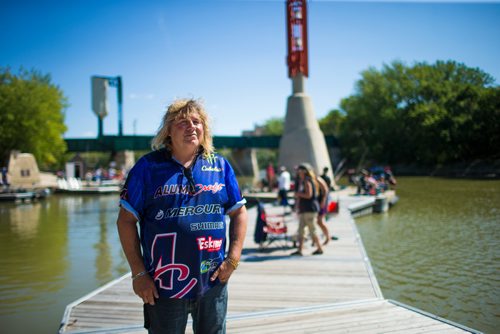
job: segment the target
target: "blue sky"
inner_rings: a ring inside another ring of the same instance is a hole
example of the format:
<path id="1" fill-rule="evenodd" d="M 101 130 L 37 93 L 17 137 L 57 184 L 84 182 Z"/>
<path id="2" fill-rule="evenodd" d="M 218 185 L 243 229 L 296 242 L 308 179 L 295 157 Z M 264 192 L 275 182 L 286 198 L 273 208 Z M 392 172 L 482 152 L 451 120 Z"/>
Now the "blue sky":
<path id="1" fill-rule="evenodd" d="M 291 82 L 287 75 L 286 62 L 285 0 L 197 0 L 129 1 L 108 0 L 48 1 L 1 0 L 0 5 L 0 66 L 18 70 L 20 66 L 51 74 L 53 82 L 63 90 L 71 106 L 66 110 L 67 138 L 97 136 L 97 119 L 91 109 L 90 80 L 91 75 L 122 76 L 124 87 L 123 122 L 124 134 L 153 134 L 157 129 L 166 106 L 177 97 L 202 98 L 212 119 L 214 135 L 237 135 L 273 117 L 284 117 L 286 109 L 286 100 L 291 92 Z M 338 108 L 340 100 L 354 93 L 354 86 L 362 71 L 370 67 L 378 68 L 395 60 L 400 60 L 410 65 L 417 61 L 455 60 L 471 67 L 478 67 L 493 76 L 498 84 L 500 79 L 500 2 L 432 1 L 317 1 L 308 1 L 309 37 L 309 75 L 305 91 L 311 96 L 317 119 L 325 116 L 330 109 Z M 117 135 L 116 89 L 110 88 L 110 113 L 104 120 L 104 134 Z"/>

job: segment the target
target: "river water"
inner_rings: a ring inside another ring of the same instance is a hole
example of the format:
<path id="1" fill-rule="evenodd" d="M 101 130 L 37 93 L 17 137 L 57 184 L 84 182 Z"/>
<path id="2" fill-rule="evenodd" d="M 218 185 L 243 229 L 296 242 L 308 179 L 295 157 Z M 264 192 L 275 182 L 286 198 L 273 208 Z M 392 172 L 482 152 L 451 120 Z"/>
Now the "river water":
<path id="1" fill-rule="evenodd" d="M 500 220 L 500 181 L 449 180 L 434 178 L 399 178 L 397 191 L 401 200 L 388 213 L 357 218 L 356 221 L 385 298 L 393 299 L 488 333 L 494 333 L 500 325 Z M 66 305 L 129 271 L 120 247 L 115 225 L 118 208 L 116 195 L 96 196 L 72 196 L 55 194 L 42 201 L 28 204 L 0 203 L 0 333 L 56 333 Z"/>
<path id="2" fill-rule="evenodd" d="M 356 222 L 385 299 L 392 299 L 487 333 L 498 333 L 500 320 L 500 181 L 484 181 L 456 180 L 418 177 L 420 178 L 398 178 L 397 193 L 401 200 L 388 213 L 357 218 Z"/>
<path id="3" fill-rule="evenodd" d="M 30 204 L 10 204 L 0 203 L 0 301 L 0 333 L 57 333 L 66 305 L 90 292 L 100 286 L 122 275 L 128 271 L 127 263 L 120 247 L 115 225 L 118 208 L 118 195 L 94 196 L 71 196 L 54 194 L 42 201 Z"/>

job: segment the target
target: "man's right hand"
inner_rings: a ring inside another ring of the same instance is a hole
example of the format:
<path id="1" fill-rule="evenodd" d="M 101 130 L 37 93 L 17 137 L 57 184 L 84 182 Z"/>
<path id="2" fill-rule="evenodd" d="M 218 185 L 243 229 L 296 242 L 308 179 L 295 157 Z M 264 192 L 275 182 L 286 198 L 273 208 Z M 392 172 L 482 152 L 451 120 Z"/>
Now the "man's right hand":
<path id="1" fill-rule="evenodd" d="M 159 298 L 159 295 L 153 280 L 149 274 L 147 274 L 133 280 L 132 285 L 133 283 L 133 289 L 136 295 L 137 295 L 143 300 L 144 304 L 148 303 L 149 305 L 155 305 L 155 298 Z"/>

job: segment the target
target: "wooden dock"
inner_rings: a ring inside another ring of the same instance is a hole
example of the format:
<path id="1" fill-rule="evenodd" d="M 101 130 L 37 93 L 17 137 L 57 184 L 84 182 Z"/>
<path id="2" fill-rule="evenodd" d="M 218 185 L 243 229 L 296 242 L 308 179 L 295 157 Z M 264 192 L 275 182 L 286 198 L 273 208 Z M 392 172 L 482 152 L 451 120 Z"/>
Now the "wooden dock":
<path id="1" fill-rule="evenodd" d="M 328 225 L 332 234 L 338 237 L 339 241 L 331 241 L 325 248 L 325 254 L 318 256 L 309 255 L 315 250 L 307 241 L 303 257 L 288 256 L 293 251 L 291 241 L 286 248 L 273 243 L 262 252 L 253 240 L 256 214 L 255 208 L 249 210 L 249 226 L 241 265 L 230 279 L 227 329 L 228 333 L 423 333 L 479 333 L 474 330 L 391 300 L 384 299 L 348 207 L 362 198 L 342 196 L 339 214 L 329 218 Z M 146 333 L 142 326 L 142 301 L 132 293 L 130 273 L 68 305 L 62 321 L 60 333 Z M 291 235 L 297 230 L 296 214 L 287 215 L 287 225 Z M 282 208 L 268 207 L 269 212 L 282 212 Z M 186 333 L 193 333 L 189 324 Z"/>

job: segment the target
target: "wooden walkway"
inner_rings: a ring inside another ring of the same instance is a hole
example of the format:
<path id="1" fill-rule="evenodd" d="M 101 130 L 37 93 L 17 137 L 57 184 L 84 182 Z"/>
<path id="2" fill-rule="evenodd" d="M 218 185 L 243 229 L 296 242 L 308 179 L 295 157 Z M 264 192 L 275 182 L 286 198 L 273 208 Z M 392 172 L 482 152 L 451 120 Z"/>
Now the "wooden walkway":
<path id="1" fill-rule="evenodd" d="M 327 221 L 332 234 L 339 237 L 339 241 L 331 241 L 325 248 L 325 254 L 318 256 L 309 255 L 315 250 L 308 241 L 302 258 L 288 256 L 293 251 L 291 241 L 286 248 L 274 242 L 264 251 L 260 251 L 253 240 L 256 214 L 255 208 L 249 210 L 249 226 L 241 265 L 231 278 L 229 285 L 229 299 L 227 328 L 229 333 L 456 333 L 476 332 L 471 329 L 399 303 L 384 299 L 366 254 L 357 229 L 347 207 L 360 198 L 344 196 L 341 200 L 341 212 Z M 142 327 L 142 301 L 132 293 L 129 273 L 67 306 L 60 333 L 147 333 Z M 297 228 L 296 215 L 287 215 L 287 225 L 293 235 Z M 282 212 L 282 208 L 268 207 L 271 212 Z M 193 333 L 189 324 L 186 333 Z"/>

